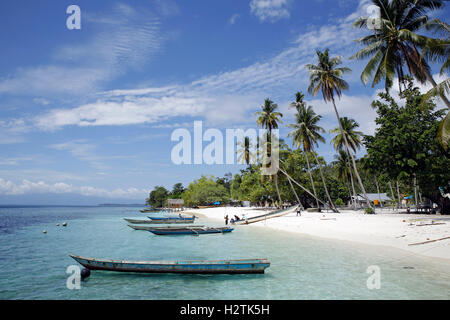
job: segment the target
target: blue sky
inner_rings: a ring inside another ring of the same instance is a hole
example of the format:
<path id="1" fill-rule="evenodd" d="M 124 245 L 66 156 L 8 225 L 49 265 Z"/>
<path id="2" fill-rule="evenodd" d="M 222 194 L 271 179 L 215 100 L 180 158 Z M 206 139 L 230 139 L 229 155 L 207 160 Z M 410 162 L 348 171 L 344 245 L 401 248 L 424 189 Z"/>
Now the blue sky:
<path id="1" fill-rule="evenodd" d="M 221 176 L 227 172 L 237 173 L 243 167 L 238 165 L 173 165 L 170 156 L 175 143 L 169 138 L 176 128 L 192 129 L 194 120 L 202 120 L 205 128 L 255 128 L 254 114 L 268 97 L 277 102 L 284 115 L 281 136 L 287 135 L 284 125 L 293 121 L 293 111 L 287 108 L 298 90 L 307 92 L 308 74 L 304 67 L 306 63 L 315 63 L 315 50 L 329 48 L 333 55 L 342 55 L 345 64 L 354 70 L 346 78 L 351 87 L 337 104 L 342 116 L 355 118 L 365 133 L 373 133 L 375 112 L 369 107 L 379 88 L 364 87 L 358 78 L 365 62 L 349 61 L 349 57 L 359 48 L 353 40 L 366 33 L 350 26 L 356 18 L 367 15 L 367 0 L 313 0 L 309 1 L 275 0 L 177 1 L 173 0 L 91 1 L 31 1 L 17 0 L 0 2 L 0 40 L 2 47 L 0 59 L 0 204 L 95 204 L 103 202 L 126 203 L 143 202 L 149 190 L 158 184 L 170 188 L 177 182 L 188 183 L 202 174 Z M 327 129 L 333 128 L 336 122 L 331 107 L 316 97 L 307 96 L 307 100 L 323 118 L 321 125 Z M 67 30 L 67 6 L 77 4 L 81 10 L 81 30 Z M 329 143 L 330 137 L 326 134 L 327 144 L 320 145 L 319 152 L 328 161 L 332 161 L 334 152 Z M 444 19 L 449 13 L 447 8 L 433 14 Z"/>

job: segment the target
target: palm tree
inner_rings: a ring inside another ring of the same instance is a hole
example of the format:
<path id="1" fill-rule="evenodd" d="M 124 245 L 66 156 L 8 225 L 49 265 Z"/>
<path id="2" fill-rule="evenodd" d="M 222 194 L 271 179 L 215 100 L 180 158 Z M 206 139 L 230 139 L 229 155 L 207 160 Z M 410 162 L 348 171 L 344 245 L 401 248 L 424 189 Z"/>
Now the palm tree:
<path id="1" fill-rule="evenodd" d="M 268 130 L 267 140 L 266 155 L 271 159 L 271 147 L 272 129 L 278 129 L 278 123 L 282 123 L 281 118 L 283 117 L 282 113 L 275 111 L 279 106 L 269 99 L 266 99 L 264 104 L 265 105 L 261 106 L 262 111 L 254 113 L 257 117 L 257 124 L 263 128 Z M 277 174 L 273 175 L 273 176 L 276 189 L 279 200 L 280 206 L 282 203 L 281 197 L 279 192 L 278 183 L 278 178 Z"/>
<path id="2" fill-rule="evenodd" d="M 332 201 L 328 191 L 322 169 L 316 155 L 313 151 L 314 147 L 318 145 L 318 141 L 325 143 L 325 140 L 321 134 L 326 131 L 316 124 L 321 120 L 321 116 L 316 114 L 311 106 L 306 107 L 306 104 L 298 104 L 298 111 L 296 115 L 296 123 L 287 125 L 288 127 L 293 129 L 288 135 L 289 137 L 293 137 L 293 145 L 298 148 L 303 147 L 313 190 L 316 200 L 317 206 L 319 209 L 319 204 L 318 202 L 313 179 L 311 174 L 311 170 L 308 158 L 309 153 L 313 154 L 318 165 L 326 194 L 331 206 L 337 211 Z"/>
<path id="3" fill-rule="evenodd" d="M 289 105 L 289 108 L 294 108 L 298 111 L 296 112 L 300 112 L 301 107 L 307 106 L 306 105 L 306 103 L 304 101 L 305 95 L 301 92 L 297 92 L 296 95 L 296 100 Z"/>
<path id="4" fill-rule="evenodd" d="M 359 150 L 362 144 L 361 138 L 363 135 L 363 132 L 354 130 L 360 126 L 354 119 L 344 117 L 340 119 L 342 128 L 348 142 L 350 148 L 355 154 L 357 149 Z M 336 151 L 345 150 L 345 143 L 342 132 L 338 126 L 337 128 L 330 130 L 330 133 L 335 133 L 336 135 L 331 141 Z"/>
<path id="5" fill-rule="evenodd" d="M 354 130 L 360 126 L 356 121 L 350 118 L 344 117 L 340 119 L 342 128 L 348 142 L 350 148 L 355 154 L 357 149 L 359 150 L 362 144 L 361 138 L 364 133 Z M 337 134 L 331 141 L 336 151 L 347 153 L 348 157 L 345 157 L 350 164 L 350 150 L 345 149 L 345 141 L 339 126 L 329 132 Z M 354 209 L 356 209 L 356 192 L 354 186 L 353 175 L 350 169 L 350 176 L 354 199 Z"/>
<path id="6" fill-rule="evenodd" d="M 343 150 L 339 150 L 338 153 L 334 157 L 336 160 L 334 164 L 337 170 L 337 177 L 339 181 L 345 182 L 346 186 L 350 182 L 352 188 L 353 194 L 348 186 L 350 196 L 355 210 L 356 208 L 356 194 L 353 181 L 353 177 L 351 169 L 350 161 L 350 157 L 347 152 Z"/>
<path id="7" fill-rule="evenodd" d="M 251 160 L 253 160 L 255 155 L 253 154 L 252 150 L 253 146 L 248 136 L 246 136 L 243 142 L 238 142 L 237 145 L 239 147 L 237 151 L 236 152 L 238 156 L 238 162 L 242 164 L 246 164 L 249 165 Z"/>
<path id="8" fill-rule="evenodd" d="M 394 76 L 398 75 L 399 83 L 400 92 L 402 83 L 405 87 L 405 69 L 421 83 L 430 82 L 435 88 L 437 85 L 432 76 L 430 67 L 426 61 L 426 57 L 444 57 L 448 59 L 449 41 L 424 36 L 416 33 L 421 29 L 437 27 L 428 23 L 429 19 L 425 12 L 442 8 L 444 4 L 443 0 L 416 0 L 412 1 L 400 0 L 372 0 L 373 4 L 379 8 L 380 17 L 373 29 L 373 34 L 361 38 L 355 41 L 367 46 L 354 55 L 349 59 L 365 59 L 371 57 L 361 75 L 361 80 L 365 85 L 373 76 L 372 88 L 384 78 L 386 91 L 392 87 Z M 360 28 L 367 28 L 372 21 L 372 18 L 360 18 L 353 25 Z M 444 94 L 439 94 L 449 109 L 450 103 Z"/>
<path id="9" fill-rule="evenodd" d="M 356 176 L 367 203 L 370 208 L 373 208 L 368 198 L 357 169 L 355 160 L 352 154 L 349 152 L 350 148 L 340 120 L 340 117 L 336 107 L 334 96 L 336 95 L 340 98 L 342 94 L 342 90 L 347 90 L 349 87 L 346 81 L 341 78 L 344 73 L 351 72 L 351 69 L 344 67 L 338 67 L 342 62 L 342 58 L 338 57 L 330 58 L 328 48 L 323 52 L 316 50 L 319 62 L 317 65 L 309 64 L 305 66 L 310 71 L 310 84 L 307 91 L 314 96 L 316 96 L 320 90 L 325 102 L 332 102 L 339 126 L 344 138 L 344 142 L 347 150 L 350 154 Z"/>

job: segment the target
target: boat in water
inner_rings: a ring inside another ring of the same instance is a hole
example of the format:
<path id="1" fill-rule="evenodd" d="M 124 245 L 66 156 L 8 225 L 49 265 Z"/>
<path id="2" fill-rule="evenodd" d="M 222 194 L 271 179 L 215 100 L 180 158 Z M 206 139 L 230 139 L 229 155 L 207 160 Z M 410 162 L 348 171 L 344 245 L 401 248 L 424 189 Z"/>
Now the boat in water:
<path id="1" fill-rule="evenodd" d="M 135 230 L 143 230 L 148 231 L 151 229 L 158 229 L 158 227 L 151 226 L 133 225 L 127 225 L 131 228 Z M 193 229 L 198 228 L 202 228 L 205 226 L 201 225 L 197 225 L 199 226 L 193 225 L 191 226 L 186 226 L 187 228 L 191 228 Z M 169 226 L 165 226 L 164 229 L 178 229 L 181 227 L 175 226 L 177 227 L 173 226 L 171 227 Z M 160 226 L 159 228 L 161 228 Z"/>
<path id="2" fill-rule="evenodd" d="M 144 208 L 146 209 L 138 210 L 142 213 L 157 212 L 161 211 L 160 209 L 152 208 Z"/>
<path id="3" fill-rule="evenodd" d="M 124 220 L 132 224 L 189 224 L 194 222 L 195 221 L 191 219 L 187 220 L 186 219 L 180 220 L 170 219 L 144 220 L 134 219 L 124 218 Z"/>
<path id="4" fill-rule="evenodd" d="M 233 228 L 225 227 L 216 228 L 210 227 L 199 228 L 185 227 L 181 227 L 179 228 L 149 228 L 148 232 L 149 231 L 157 235 L 197 235 L 204 234 L 229 233 L 233 231 Z"/>
<path id="5" fill-rule="evenodd" d="M 230 260 L 204 260 L 164 261 L 134 261 L 122 260 L 100 259 L 89 258 L 73 255 L 69 255 L 75 260 L 89 270 L 99 270 L 123 272 L 146 273 L 177 273 L 200 274 L 261 274 L 271 265 L 268 259 L 252 259 Z"/>
<path id="6" fill-rule="evenodd" d="M 179 217 L 156 217 L 148 216 L 149 219 L 154 221 L 161 220 L 165 220 L 172 221 L 170 220 L 177 221 L 181 220 L 184 221 L 194 221 L 196 217 L 195 216 L 189 217 L 177 216 Z"/>

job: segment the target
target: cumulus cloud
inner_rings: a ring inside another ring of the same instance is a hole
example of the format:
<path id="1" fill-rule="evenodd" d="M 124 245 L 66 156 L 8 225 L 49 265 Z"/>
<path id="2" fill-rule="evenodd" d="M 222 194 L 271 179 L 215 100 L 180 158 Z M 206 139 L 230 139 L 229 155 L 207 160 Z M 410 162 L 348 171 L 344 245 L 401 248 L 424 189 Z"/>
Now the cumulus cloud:
<path id="1" fill-rule="evenodd" d="M 275 22 L 281 19 L 290 17 L 289 6 L 292 0 L 252 0 L 250 3 L 250 12 L 259 18 L 261 22 L 269 21 L 270 22 Z"/>
<path id="2" fill-rule="evenodd" d="M 55 194 L 77 194 L 85 196 L 127 199 L 135 199 L 142 198 L 148 195 L 149 190 L 139 189 L 133 187 L 125 189 L 117 188 L 119 189 L 110 190 L 88 186 L 77 187 L 70 184 L 59 182 L 51 184 L 43 181 L 33 182 L 34 181 L 24 180 L 18 184 L 11 181 L 0 178 L 0 195 L 14 195 L 37 194 L 46 194 L 50 193 Z"/>

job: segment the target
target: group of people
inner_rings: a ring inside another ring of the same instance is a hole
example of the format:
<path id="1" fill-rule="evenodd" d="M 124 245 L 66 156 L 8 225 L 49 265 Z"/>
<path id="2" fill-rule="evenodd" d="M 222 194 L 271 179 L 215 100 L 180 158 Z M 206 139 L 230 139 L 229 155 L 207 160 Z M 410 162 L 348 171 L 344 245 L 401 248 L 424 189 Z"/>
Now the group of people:
<path id="1" fill-rule="evenodd" d="M 248 223 L 248 219 L 244 213 L 241 220 L 241 218 L 239 216 L 235 215 L 234 214 L 234 218 L 232 218 L 231 217 L 230 224 L 234 224 L 235 222 L 244 220 L 247 224 Z M 224 218 L 225 220 L 225 225 L 228 225 L 229 217 L 227 214 Z"/>

